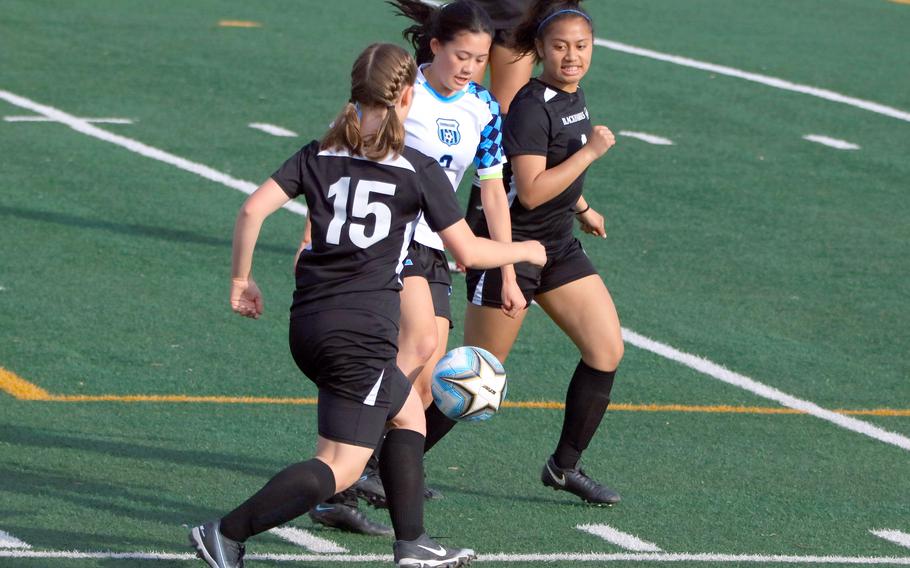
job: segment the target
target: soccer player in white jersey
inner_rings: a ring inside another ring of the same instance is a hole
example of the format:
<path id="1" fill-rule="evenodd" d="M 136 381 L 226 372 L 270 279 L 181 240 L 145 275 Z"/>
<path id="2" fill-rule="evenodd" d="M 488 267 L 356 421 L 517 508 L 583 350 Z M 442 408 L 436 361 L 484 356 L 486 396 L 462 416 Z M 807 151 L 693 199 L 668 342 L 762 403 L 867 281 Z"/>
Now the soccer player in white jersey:
<path id="1" fill-rule="evenodd" d="M 246 539 L 298 517 L 325 498 L 354 484 L 389 424 L 381 470 L 395 532 L 394 561 L 397 566 L 455 568 L 471 563 L 474 551 L 440 544 L 426 535 L 423 522 L 423 455 L 425 424 L 420 400 L 395 362 L 401 264 L 418 214 L 423 214 L 462 263 L 486 268 L 527 260 L 543 265 L 546 259 L 541 243 L 504 244 L 474 237 L 464 221 L 446 178 L 436 161 L 405 145 L 402 122 L 413 100 L 416 65 L 406 50 L 392 44 L 373 44 L 359 56 L 353 68 L 350 99 L 322 141 L 312 141 L 290 158 L 243 204 L 235 225 L 230 299 L 234 312 L 256 319 L 264 312 L 262 294 L 251 277 L 254 249 L 263 221 L 291 199 L 304 196 L 311 214 L 313 243 L 299 258 L 289 331 L 291 352 L 299 368 L 319 387 L 317 451 L 312 459 L 287 466 L 240 506 L 219 518 L 190 529 L 190 544 L 211 568 L 242 568 Z"/>

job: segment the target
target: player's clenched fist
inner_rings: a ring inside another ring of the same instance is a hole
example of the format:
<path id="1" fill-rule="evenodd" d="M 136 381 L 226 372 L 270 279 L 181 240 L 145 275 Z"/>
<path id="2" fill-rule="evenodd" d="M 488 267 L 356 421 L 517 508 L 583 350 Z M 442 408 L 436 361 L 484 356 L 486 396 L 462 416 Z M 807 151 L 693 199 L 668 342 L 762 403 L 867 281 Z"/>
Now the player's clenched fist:
<path id="1" fill-rule="evenodd" d="M 587 142 L 586 146 L 594 151 L 597 158 L 603 156 L 615 143 L 615 136 L 606 126 L 598 125 L 593 127 L 592 132 Z"/>

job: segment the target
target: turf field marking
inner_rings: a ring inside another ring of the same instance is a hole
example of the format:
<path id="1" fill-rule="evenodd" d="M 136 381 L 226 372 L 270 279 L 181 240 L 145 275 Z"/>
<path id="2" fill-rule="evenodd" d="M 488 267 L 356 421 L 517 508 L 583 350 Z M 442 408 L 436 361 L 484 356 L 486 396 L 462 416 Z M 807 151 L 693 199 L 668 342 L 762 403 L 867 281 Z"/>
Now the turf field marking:
<path id="1" fill-rule="evenodd" d="M 277 527 L 267 531 L 282 539 L 296 545 L 317 553 L 346 553 L 349 551 L 330 540 L 318 537 L 304 530 L 292 527 Z"/>
<path id="2" fill-rule="evenodd" d="M 10 122 L 57 122 L 56 120 L 43 116 L 5 116 L 3 121 Z M 89 123 L 122 124 L 133 124 L 132 119 L 120 118 L 80 118 L 78 119 Z"/>
<path id="3" fill-rule="evenodd" d="M 828 90 L 801 84 L 770 76 L 749 72 L 726 66 L 714 64 L 685 57 L 650 50 L 618 42 L 595 38 L 595 44 L 612 50 L 653 59 L 691 68 L 697 69 L 761 84 L 775 88 L 804 94 L 858 108 L 905 121 L 910 123 L 910 113 L 875 102 L 852 97 Z"/>
<path id="4" fill-rule="evenodd" d="M 654 544 L 640 539 L 631 534 L 620 531 L 605 524 L 586 524 L 582 525 L 577 525 L 576 529 L 592 534 L 620 547 L 629 550 L 637 552 L 663 552 L 660 548 Z"/>
<path id="5" fill-rule="evenodd" d="M 32 549 L 31 545 L 28 544 L 1 530 L 0 531 L 0 549 Z"/>
<path id="6" fill-rule="evenodd" d="M 498 554 L 480 554 L 476 562 L 569 562 L 621 562 L 625 561 L 664 562 L 758 563 L 882 565 L 910 565 L 910 557 L 812 556 L 730 554 L 708 553 L 697 554 L 681 553 L 621 553 L 617 554 L 591 553 L 523 554 L 502 553 Z M 57 551 L 0 550 L 0 558 L 112 559 L 189 561 L 198 562 L 197 556 L 188 553 L 134 552 L 117 553 L 107 552 Z M 247 554 L 245 559 L 255 561 L 333 563 L 371 563 L 392 561 L 392 556 L 387 554 L 340 555 Z"/>
<path id="7" fill-rule="evenodd" d="M 910 548 L 910 535 L 901 531 L 884 529 L 878 530 L 870 530 L 871 533 L 881 538 L 904 547 Z"/>
<path id="8" fill-rule="evenodd" d="M 249 195 L 259 187 L 251 182 L 238 179 L 204 165 L 197 163 L 129 138 L 111 133 L 90 124 L 86 121 L 52 107 L 46 106 L 4 90 L 0 90 L 0 98 L 15 106 L 26 109 L 66 125 L 76 131 L 91 137 L 111 143 L 143 156 L 163 162 L 204 178 L 243 192 Z M 306 215 L 307 207 L 295 201 L 289 201 L 284 207 L 296 213 Z"/>
<path id="9" fill-rule="evenodd" d="M 292 131 L 279 126 L 267 123 L 251 123 L 247 125 L 251 128 L 259 130 L 275 136 L 284 137 L 296 137 L 299 135 Z"/>
<path id="10" fill-rule="evenodd" d="M 0 367 L 0 390 L 4 391 L 16 398 L 22 400 L 49 400 L 51 396 L 47 391 L 20 377 L 12 372 Z"/>
<path id="11" fill-rule="evenodd" d="M 898 447 L 910 451 L 910 438 L 883 429 L 860 420 L 825 409 L 809 401 L 800 399 L 747 377 L 729 370 L 704 358 L 680 351 L 672 347 L 623 328 L 622 332 L 624 341 L 640 348 L 678 362 L 688 367 L 726 383 L 736 386 L 762 397 L 777 402 L 786 407 L 796 409 L 830 422 L 841 427 Z"/>
<path id="12" fill-rule="evenodd" d="M 250 28 L 256 28 L 263 27 L 261 23 L 253 21 L 231 20 L 222 20 L 218 22 L 218 27 Z"/>
<path id="13" fill-rule="evenodd" d="M 860 149 L 860 146 L 847 141 L 829 137 L 828 136 L 813 134 L 803 136 L 803 139 L 837 149 L 842 150 L 856 150 Z"/>
<path id="14" fill-rule="evenodd" d="M 647 133 L 632 131 L 619 131 L 619 135 L 638 139 L 647 143 L 655 145 L 674 145 L 673 141 L 669 139 Z"/>

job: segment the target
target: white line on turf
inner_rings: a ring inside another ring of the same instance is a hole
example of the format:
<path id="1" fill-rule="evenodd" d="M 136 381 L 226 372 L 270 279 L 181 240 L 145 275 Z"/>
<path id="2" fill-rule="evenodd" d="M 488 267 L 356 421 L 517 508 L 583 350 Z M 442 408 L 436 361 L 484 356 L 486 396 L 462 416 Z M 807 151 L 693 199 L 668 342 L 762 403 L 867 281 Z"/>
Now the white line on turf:
<path id="1" fill-rule="evenodd" d="M 614 554 L 590 553 L 521 554 L 502 553 L 500 554 L 480 554 L 476 561 L 493 563 L 526 562 L 628 562 L 632 561 L 647 562 L 688 562 L 724 563 L 831 564 L 870 565 L 910 565 L 910 557 L 815 556 L 704 553 L 700 554 L 676 553 L 622 553 Z M 197 556 L 188 553 L 134 552 L 116 553 L 108 552 L 51 551 L 0 550 L 0 558 L 27 558 L 108 559 L 197 561 Z M 391 555 L 302 555 L 280 554 L 249 554 L 244 558 L 255 561 L 288 562 L 351 563 L 388 562 L 392 560 Z"/>
<path id="2" fill-rule="evenodd" d="M 57 122 L 56 120 L 43 116 L 5 116 L 3 121 L 10 122 Z M 124 124 L 133 124 L 132 119 L 118 118 L 80 118 L 78 119 L 89 123 Z"/>
<path id="3" fill-rule="evenodd" d="M 876 530 L 870 530 L 871 533 L 881 538 L 904 547 L 910 548 L 910 534 L 902 532 L 902 531 L 886 529 L 880 529 Z"/>
<path id="4" fill-rule="evenodd" d="M 91 137 L 111 143 L 143 156 L 163 162 L 199 176 L 249 194 L 257 189 L 257 185 L 250 182 L 238 179 L 201 164 L 194 162 L 126 137 L 108 132 L 90 124 L 86 121 L 52 107 L 41 104 L 4 90 L 0 90 L 0 98 L 16 106 L 24 108 L 64 124 L 76 131 Z M 307 211 L 305 206 L 295 201 L 290 201 L 284 207 L 303 216 Z"/>
<path id="5" fill-rule="evenodd" d="M 860 149 L 860 146 L 850 142 L 822 135 L 812 134 L 803 136 L 803 139 L 837 149 L 842 150 L 855 150 Z"/>
<path id="6" fill-rule="evenodd" d="M 785 406 L 801 410 L 845 428 L 910 451 L 910 438 L 890 432 L 854 418 L 834 413 L 805 400 L 799 399 L 722 367 L 706 359 L 680 351 L 624 328 L 624 340 L 635 346 L 674 360 L 708 375 L 777 402 Z M 144 156 L 161 161 L 249 194 L 257 188 L 254 184 L 233 177 L 208 167 L 165 152 L 131 139 L 104 131 L 57 109 L 43 105 L 1 89 L 0 98 L 12 104 L 55 119 L 79 132 L 123 147 Z M 306 207 L 292 201 L 284 206 L 290 210 L 301 215 L 306 215 Z"/>
<path id="7" fill-rule="evenodd" d="M 600 38 L 595 38 L 594 43 L 605 48 L 624 53 L 643 57 L 741 79 L 780 89 L 804 94 L 854 107 L 904 121 L 910 122 L 910 112 L 904 111 L 875 102 L 852 97 L 828 90 L 801 84 L 770 76 L 749 72 L 726 66 L 714 64 L 681 56 L 660 52 Z M 423 0 L 428 4 L 439 6 L 441 2 L 434 0 Z"/>
<path id="8" fill-rule="evenodd" d="M 292 131 L 276 125 L 265 123 L 251 123 L 247 125 L 251 128 L 259 130 L 275 136 L 284 137 L 295 137 L 299 135 Z"/>
<path id="9" fill-rule="evenodd" d="M 318 537 L 304 530 L 292 527 L 278 527 L 267 531 L 291 543 L 317 553 L 346 553 L 349 551 L 330 540 Z"/>
<path id="10" fill-rule="evenodd" d="M 622 328 L 623 339 L 632 345 L 678 362 L 684 365 L 721 381 L 738 387 L 787 407 L 799 410 L 837 425 L 841 427 L 898 447 L 910 451 L 910 438 L 883 429 L 852 417 L 835 413 L 806 400 L 800 399 L 747 377 L 729 370 L 704 358 L 678 350 L 670 346 L 648 338 L 628 329 Z"/>
<path id="11" fill-rule="evenodd" d="M 658 136 L 642 132 L 628 131 L 622 130 L 624 131 L 619 131 L 619 135 L 638 139 L 647 143 L 655 145 L 673 145 L 674 143 L 672 140 Z"/>
<path id="12" fill-rule="evenodd" d="M 663 552 L 660 548 L 654 544 L 640 539 L 631 534 L 620 531 L 605 524 L 585 524 L 581 525 L 577 525 L 576 529 L 592 534 L 620 547 L 629 550 L 637 552 Z"/>
<path id="13" fill-rule="evenodd" d="M 4 531 L 0 530 L 0 549 L 30 549 L 32 546 Z"/>
<path id="14" fill-rule="evenodd" d="M 735 68 L 719 65 L 684 57 L 641 48 L 618 42 L 595 38 L 595 44 L 612 50 L 662 61 L 678 65 L 741 79 L 780 89 L 804 94 L 858 108 L 905 121 L 910 122 L 910 113 L 875 102 L 852 97 L 828 90 L 791 82 L 780 78 L 743 71 Z"/>

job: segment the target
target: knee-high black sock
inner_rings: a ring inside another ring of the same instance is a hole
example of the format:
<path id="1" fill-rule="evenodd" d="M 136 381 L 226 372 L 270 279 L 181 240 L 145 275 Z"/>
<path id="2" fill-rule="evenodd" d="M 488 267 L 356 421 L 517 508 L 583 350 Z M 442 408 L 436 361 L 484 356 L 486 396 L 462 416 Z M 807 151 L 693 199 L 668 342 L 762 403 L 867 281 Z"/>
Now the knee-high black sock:
<path id="1" fill-rule="evenodd" d="M 424 436 L 415 431 L 403 429 L 393 429 L 387 433 L 380 461 L 380 473 L 387 498 L 390 516 L 397 540 L 414 540 L 424 532 L 423 519 L 424 495 L 424 479 L 423 458 Z"/>
<path id="2" fill-rule="evenodd" d="M 566 407 L 561 435 L 554 456 L 557 466 L 562 468 L 575 469 L 583 451 L 587 448 L 597 429 L 610 402 L 610 396 L 616 371 L 601 371 L 588 366 L 582 359 L 577 366 L 570 383 L 566 398 Z"/>
<path id="3" fill-rule="evenodd" d="M 457 424 L 457 421 L 453 420 L 442 413 L 434 403 L 431 403 L 425 412 L 425 416 L 427 432 L 424 453 L 428 452 L 437 443 Z"/>
<path id="4" fill-rule="evenodd" d="M 381 454 L 382 448 L 384 442 L 385 436 L 388 430 L 385 431 L 383 435 L 380 439 L 377 445 L 372 454 L 368 460 L 364 473 L 374 472 L 378 473 L 379 463 L 379 459 Z"/>
<path id="5" fill-rule="evenodd" d="M 335 477 L 328 465 L 316 458 L 289 466 L 277 474 L 261 489 L 241 505 L 222 518 L 220 526 L 221 533 L 227 538 L 241 542 L 252 536 L 280 525 L 305 513 L 314 506 L 330 497 L 335 491 Z"/>

